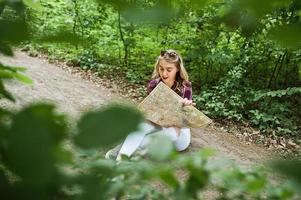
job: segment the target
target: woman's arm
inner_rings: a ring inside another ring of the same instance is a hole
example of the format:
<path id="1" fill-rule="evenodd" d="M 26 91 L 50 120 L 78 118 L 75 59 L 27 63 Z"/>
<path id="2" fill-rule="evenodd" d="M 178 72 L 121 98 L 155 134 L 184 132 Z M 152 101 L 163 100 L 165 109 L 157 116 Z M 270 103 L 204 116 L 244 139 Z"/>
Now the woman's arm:
<path id="1" fill-rule="evenodd" d="M 147 94 L 149 94 L 157 85 L 159 81 L 158 79 L 152 79 L 154 80 L 150 80 L 147 85 Z"/>
<path id="2" fill-rule="evenodd" d="M 192 86 L 190 82 L 189 81 L 185 81 L 183 84 L 183 106 L 187 106 L 190 105 L 194 106 L 196 105 L 192 100 Z"/>
<path id="3" fill-rule="evenodd" d="M 191 82 L 187 81 L 184 81 L 183 84 L 183 96 L 184 100 L 185 98 L 189 100 L 192 100 L 192 86 Z"/>

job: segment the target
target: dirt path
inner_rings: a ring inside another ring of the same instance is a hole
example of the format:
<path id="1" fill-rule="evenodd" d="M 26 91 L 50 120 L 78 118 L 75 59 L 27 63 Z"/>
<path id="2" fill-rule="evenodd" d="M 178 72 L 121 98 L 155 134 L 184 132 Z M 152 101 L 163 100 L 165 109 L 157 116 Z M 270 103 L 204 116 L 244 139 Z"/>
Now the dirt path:
<path id="1" fill-rule="evenodd" d="M 14 105 L 5 101 L 0 101 L 0 106 L 7 106 L 17 108 L 30 102 L 44 100 L 57 103 L 59 110 L 65 112 L 70 113 L 70 115 L 76 116 L 86 109 L 97 107 L 102 105 L 114 98 L 118 98 L 118 96 L 114 91 L 115 86 L 109 90 L 103 86 L 106 83 L 100 81 L 98 85 L 91 81 L 84 80 L 80 77 L 52 64 L 50 64 L 44 59 L 30 57 L 22 52 L 16 51 L 14 57 L 8 57 L 0 56 L 1 63 L 13 66 L 23 66 L 28 67 L 26 74 L 34 80 L 34 85 L 24 85 L 16 81 L 6 81 L 5 84 L 8 90 L 12 92 L 18 102 Z M 271 157 L 271 153 L 264 148 L 252 144 L 248 145 L 239 141 L 237 138 L 230 134 L 219 130 L 213 125 L 203 129 L 192 129 L 192 143 L 188 151 L 195 151 L 204 147 L 211 147 L 217 150 L 217 158 L 227 158 L 233 160 L 242 167 L 248 167 L 253 165 L 262 163 Z"/>
<path id="2" fill-rule="evenodd" d="M 31 102 L 41 101 L 54 102 L 58 105 L 58 109 L 63 112 L 69 113 L 73 116 L 79 114 L 85 110 L 95 106 L 99 107 L 108 101 L 114 94 L 110 92 L 106 92 L 105 88 L 95 85 L 90 82 L 66 71 L 54 65 L 50 64 L 44 59 L 35 58 L 27 56 L 25 53 L 16 51 L 14 57 L 8 57 L 0 56 L 0 62 L 7 65 L 16 66 L 23 66 L 28 68 L 25 74 L 32 78 L 35 84 L 31 85 L 26 85 L 14 80 L 5 81 L 6 88 L 15 96 L 17 101 L 15 105 L 12 104 L 6 101 L 0 101 L 1 105 L 12 107 L 17 109 L 21 106 L 26 105 Z"/>

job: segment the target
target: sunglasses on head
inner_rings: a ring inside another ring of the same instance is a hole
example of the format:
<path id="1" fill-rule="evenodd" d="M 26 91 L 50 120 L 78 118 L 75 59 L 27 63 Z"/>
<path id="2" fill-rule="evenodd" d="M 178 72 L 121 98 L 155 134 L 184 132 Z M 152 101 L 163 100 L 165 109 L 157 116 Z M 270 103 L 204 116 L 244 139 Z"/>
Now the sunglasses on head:
<path id="1" fill-rule="evenodd" d="M 172 52 L 164 50 L 162 52 L 161 50 L 160 56 L 162 57 L 166 56 L 170 58 L 176 59 L 178 57 L 177 53 L 172 51 Z"/>

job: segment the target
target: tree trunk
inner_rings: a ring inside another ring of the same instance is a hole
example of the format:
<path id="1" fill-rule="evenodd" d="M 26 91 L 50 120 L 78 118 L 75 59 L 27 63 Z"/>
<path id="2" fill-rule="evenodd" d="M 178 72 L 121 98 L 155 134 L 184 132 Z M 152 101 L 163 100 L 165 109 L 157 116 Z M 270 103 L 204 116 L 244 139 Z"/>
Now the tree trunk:
<path id="1" fill-rule="evenodd" d="M 121 14 L 119 9 L 118 12 L 118 27 L 120 35 L 120 38 L 124 46 L 124 64 L 127 68 L 128 64 L 128 46 L 125 41 L 121 26 Z"/>
<path id="2" fill-rule="evenodd" d="M 274 67 L 272 74 L 268 83 L 267 88 L 270 88 L 271 86 L 272 81 L 274 77 L 276 71 L 281 60 L 283 56 L 284 55 L 280 55 L 278 58 L 278 59 Z"/>
<path id="3" fill-rule="evenodd" d="M 288 51 L 286 51 L 283 55 L 282 60 L 281 58 L 281 62 L 275 77 L 274 82 L 275 84 L 276 82 L 278 77 L 283 65 L 284 61 L 284 59 L 288 57 L 287 54 L 288 56 Z"/>
<path id="4" fill-rule="evenodd" d="M 78 11 L 78 7 L 77 0 L 72 0 L 72 1 L 74 5 L 74 13 L 75 15 L 73 21 L 73 26 L 72 31 L 73 29 L 73 34 L 76 35 L 77 24 L 78 14 L 79 14 Z M 75 48 L 78 49 L 78 45 L 79 44 L 75 43 Z"/>

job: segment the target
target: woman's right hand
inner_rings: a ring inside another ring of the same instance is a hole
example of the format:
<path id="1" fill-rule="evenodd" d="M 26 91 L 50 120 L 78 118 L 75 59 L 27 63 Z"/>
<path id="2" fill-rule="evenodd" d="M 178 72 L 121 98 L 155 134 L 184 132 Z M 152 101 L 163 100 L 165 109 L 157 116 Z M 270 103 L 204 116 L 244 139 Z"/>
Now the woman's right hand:
<path id="1" fill-rule="evenodd" d="M 182 102 L 183 104 L 183 106 L 190 106 L 188 105 L 194 106 L 197 104 L 195 103 L 191 100 L 189 100 L 186 98 L 184 98 Z"/>

